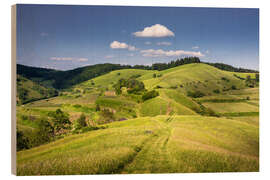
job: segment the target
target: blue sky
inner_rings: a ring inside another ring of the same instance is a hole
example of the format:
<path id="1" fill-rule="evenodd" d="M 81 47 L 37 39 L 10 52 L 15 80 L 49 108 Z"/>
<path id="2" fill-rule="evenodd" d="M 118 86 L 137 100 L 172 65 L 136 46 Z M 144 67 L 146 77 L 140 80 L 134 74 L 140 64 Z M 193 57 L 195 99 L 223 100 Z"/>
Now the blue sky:
<path id="1" fill-rule="evenodd" d="M 227 63 L 237 67 L 249 68 L 259 70 L 259 9 L 203 8 L 157 7 L 128 7 L 106 6 L 71 6 L 49 5 L 18 5 L 17 18 L 17 63 L 26 65 L 64 70 L 72 69 L 83 66 L 100 63 L 141 64 L 149 65 L 156 62 L 166 62 L 187 56 L 198 56 L 202 61 Z"/>

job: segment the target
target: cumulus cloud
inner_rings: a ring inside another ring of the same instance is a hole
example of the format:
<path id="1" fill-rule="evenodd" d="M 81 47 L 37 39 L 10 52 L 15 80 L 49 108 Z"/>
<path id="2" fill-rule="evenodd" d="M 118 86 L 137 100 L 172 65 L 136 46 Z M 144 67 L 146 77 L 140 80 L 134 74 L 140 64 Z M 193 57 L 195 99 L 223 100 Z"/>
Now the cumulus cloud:
<path id="1" fill-rule="evenodd" d="M 208 54 L 211 52 L 208 50 L 207 49 L 205 53 Z"/>
<path id="2" fill-rule="evenodd" d="M 135 46 L 132 46 L 127 44 L 123 42 L 123 43 L 117 41 L 113 41 L 110 45 L 111 48 L 114 49 L 128 49 L 130 51 L 135 51 L 136 50 Z"/>
<path id="3" fill-rule="evenodd" d="M 52 57 L 49 59 L 57 61 L 76 61 L 83 62 L 88 61 L 88 58 L 80 58 L 66 57 Z"/>
<path id="4" fill-rule="evenodd" d="M 114 49 L 124 49 L 128 48 L 128 45 L 125 43 L 121 43 L 117 41 L 113 41 L 110 45 L 111 48 Z"/>
<path id="5" fill-rule="evenodd" d="M 169 46 L 173 43 L 167 42 L 158 42 L 157 45 L 160 45 Z"/>
<path id="6" fill-rule="evenodd" d="M 143 55 L 141 56 L 148 57 L 163 57 L 180 56 L 194 56 L 201 57 L 205 55 L 200 52 L 190 51 L 178 50 L 172 51 L 174 50 L 165 51 L 161 49 L 156 50 L 152 49 L 147 49 L 149 50 L 142 50 L 139 52 Z"/>
<path id="7" fill-rule="evenodd" d="M 199 49 L 199 46 L 193 46 L 192 49 Z"/>
<path id="8" fill-rule="evenodd" d="M 135 35 L 137 37 L 164 37 L 175 36 L 175 34 L 173 32 L 163 25 L 159 24 L 154 25 L 149 27 L 145 27 L 143 31 L 134 32 L 133 35 Z"/>

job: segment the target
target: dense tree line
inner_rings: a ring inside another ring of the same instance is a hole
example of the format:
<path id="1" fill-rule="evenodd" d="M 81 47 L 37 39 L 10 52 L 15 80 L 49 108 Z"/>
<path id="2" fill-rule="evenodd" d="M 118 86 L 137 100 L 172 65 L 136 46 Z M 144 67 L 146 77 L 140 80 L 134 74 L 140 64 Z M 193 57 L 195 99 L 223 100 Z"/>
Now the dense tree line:
<path id="1" fill-rule="evenodd" d="M 221 63 L 212 63 L 206 62 L 204 63 L 215 67 L 222 70 L 233 72 L 237 72 L 252 73 L 258 73 L 258 71 L 254 70 L 241 68 L 237 68 L 227 64 Z"/>

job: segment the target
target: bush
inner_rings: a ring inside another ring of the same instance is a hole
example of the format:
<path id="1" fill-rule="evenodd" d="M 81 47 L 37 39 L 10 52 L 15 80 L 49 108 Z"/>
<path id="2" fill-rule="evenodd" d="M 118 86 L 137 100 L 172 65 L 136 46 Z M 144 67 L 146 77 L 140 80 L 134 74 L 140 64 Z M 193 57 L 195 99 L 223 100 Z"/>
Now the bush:
<path id="1" fill-rule="evenodd" d="M 199 91 L 193 91 L 195 92 L 189 91 L 187 92 L 187 96 L 194 98 L 197 98 L 205 96 L 205 94 Z"/>
<path id="2" fill-rule="evenodd" d="M 122 93 L 121 89 L 122 87 L 126 87 L 128 90 L 126 91 L 130 94 L 134 93 L 135 94 L 139 94 L 142 92 L 140 91 L 145 91 L 145 87 L 143 82 L 137 80 L 132 78 L 128 79 L 122 79 L 118 80 L 118 82 L 113 86 L 115 90 L 116 94 L 118 94 L 118 95 Z"/>
<path id="3" fill-rule="evenodd" d="M 78 119 L 76 121 L 74 125 L 75 130 L 76 129 L 80 129 L 87 126 L 86 120 L 86 116 L 82 113 Z"/>
<path id="4" fill-rule="evenodd" d="M 157 76 L 154 72 L 153 77 L 153 78 L 157 78 L 155 77 Z"/>
<path id="5" fill-rule="evenodd" d="M 100 111 L 101 109 L 99 104 L 96 104 L 96 111 Z"/>
<path id="6" fill-rule="evenodd" d="M 55 133 L 60 131 L 62 129 L 66 129 L 69 127 L 67 126 L 71 124 L 71 123 L 69 119 L 69 115 L 68 114 L 63 112 L 63 111 L 60 110 L 62 109 L 58 109 L 54 112 L 50 112 L 48 115 L 53 118 L 52 119 L 52 120 Z"/>
<path id="7" fill-rule="evenodd" d="M 218 89 L 216 89 L 212 91 L 215 93 L 218 94 L 220 93 L 220 90 Z"/>
<path id="8" fill-rule="evenodd" d="M 158 85 L 154 88 L 159 89 L 163 87 L 159 85 Z"/>
<path id="9" fill-rule="evenodd" d="M 50 138 L 54 136 L 54 129 L 50 122 L 45 118 L 43 118 L 39 120 L 38 124 L 38 128 L 37 133 L 39 137 L 39 141 L 41 145 L 42 144 L 50 141 L 52 139 Z"/>
<path id="10" fill-rule="evenodd" d="M 177 88 L 176 84 L 175 86 L 170 86 L 171 89 L 177 89 Z"/>
<path id="11" fill-rule="evenodd" d="M 232 85 L 231 88 L 232 90 L 236 90 L 237 89 L 235 85 Z"/>
<path id="12" fill-rule="evenodd" d="M 100 114 L 101 116 L 98 123 L 101 124 L 112 122 L 116 119 L 115 118 L 113 112 L 112 112 L 108 109 L 103 109 L 102 111 L 101 109 L 101 114 Z"/>
<path id="13" fill-rule="evenodd" d="M 37 122 L 38 127 L 36 129 L 32 130 L 21 131 L 17 129 L 17 151 L 24 150 L 22 149 L 27 149 L 38 146 L 45 143 L 50 142 L 54 136 L 54 129 L 48 120 L 44 118 L 40 119 Z"/>
<path id="14" fill-rule="evenodd" d="M 28 149 L 29 147 L 29 139 L 24 135 L 23 131 L 21 131 L 17 129 L 16 132 L 17 133 L 16 136 L 16 141 L 17 145 L 16 143 L 17 151 L 19 151 L 24 149 Z"/>
<path id="15" fill-rule="evenodd" d="M 145 93 L 144 94 L 142 97 L 143 101 L 145 101 L 152 98 L 159 96 L 159 95 L 158 91 L 152 90 L 153 91 L 149 91 Z"/>
<path id="16" fill-rule="evenodd" d="M 228 82 L 231 81 L 225 77 L 222 77 L 221 80 Z"/>

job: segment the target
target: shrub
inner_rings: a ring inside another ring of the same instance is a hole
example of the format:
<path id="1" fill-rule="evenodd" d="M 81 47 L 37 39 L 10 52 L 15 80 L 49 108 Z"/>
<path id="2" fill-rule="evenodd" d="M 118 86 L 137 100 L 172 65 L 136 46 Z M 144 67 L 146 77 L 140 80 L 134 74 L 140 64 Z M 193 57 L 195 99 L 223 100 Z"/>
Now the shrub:
<path id="1" fill-rule="evenodd" d="M 237 89 L 235 85 L 232 85 L 231 88 L 232 90 L 236 90 Z"/>
<path id="2" fill-rule="evenodd" d="M 205 94 L 199 91 L 193 91 L 195 92 L 189 91 L 187 92 L 187 96 L 194 98 L 197 98 L 205 96 Z"/>
<path id="3" fill-rule="evenodd" d="M 96 104 L 96 111 L 100 111 L 101 109 L 100 110 L 100 105 L 98 104 Z"/>
<path id="4" fill-rule="evenodd" d="M 16 132 L 17 133 L 16 136 L 16 143 L 17 151 L 23 150 L 24 149 L 28 149 L 29 147 L 28 142 L 29 144 L 29 139 L 24 135 L 23 131 L 21 131 L 17 129 Z"/>
<path id="5" fill-rule="evenodd" d="M 80 129 L 87 126 L 86 120 L 86 116 L 82 113 L 78 119 L 76 121 L 74 125 L 75 130 L 76 129 Z"/>
<path id="6" fill-rule="evenodd" d="M 63 112 L 63 111 L 60 110 L 62 109 L 58 109 L 54 112 L 50 112 L 48 115 L 53 118 L 52 119 L 54 130 L 56 132 L 58 132 L 62 129 L 66 129 L 69 127 L 67 126 L 71 124 L 71 123 L 69 119 L 69 115 L 68 114 Z"/>
<path id="7" fill-rule="evenodd" d="M 169 87 L 172 89 L 177 89 L 177 86 L 175 85 L 173 86 Z"/>
<path id="8" fill-rule="evenodd" d="M 111 122 L 115 120 L 115 118 L 113 112 L 112 112 L 108 109 L 105 109 L 101 110 L 101 116 L 99 120 L 99 124 L 101 124 Z"/>
<path id="9" fill-rule="evenodd" d="M 126 91 L 130 94 L 132 93 L 137 94 L 141 93 L 140 92 L 145 90 L 145 88 L 144 83 L 135 79 L 131 78 L 129 79 L 122 79 L 118 80 L 118 82 L 113 86 L 115 90 L 116 94 L 120 94 L 122 93 L 121 89 L 122 87 L 126 87 L 128 90 Z"/>
<path id="10" fill-rule="evenodd" d="M 152 90 L 153 91 L 149 91 L 145 93 L 144 94 L 142 97 L 143 101 L 145 101 L 152 98 L 159 96 L 159 95 L 158 91 Z"/>
<path id="11" fill-rule="evenodd" d="M 215 93 L 218 94 L 220 93 L 220 90 L 218 89 L 216 89 L 212 91 Z"/>
<path id="12" fill-rule="evenodd" d="M 131 79 L 135 79 L 141 77 L 141 75 L 140 74 L 137 74 L 133 75 L 129 78 Z"/>
<path id="13" fill-rule="evenodd" d="M 38 128 L 35 133 L 38 138 L 37 146 L 38 145 L 43 144 L 50 141 L 51 139 L 54 135 L 54 129 L 52 125 L 50 123 L 46 118 L 43 118 L 38 121 Z"/>
<path id="14" fill-rule="evenodd" d="M 159 85 L 158 85 L 157 84 L 156 89 L 159 89 L 163 87 Z"/>
<path id="15" fill-rule="evenodd" d="M 225 77 L 222 77 L 221 80 L 228 82 L 231 81 Z"/>
<path id="16" fill-rule="evenodd" d="M 154 72 L 153 77 L 153 78 L 157 78 L 155 77 L 157 76 Z"/>

